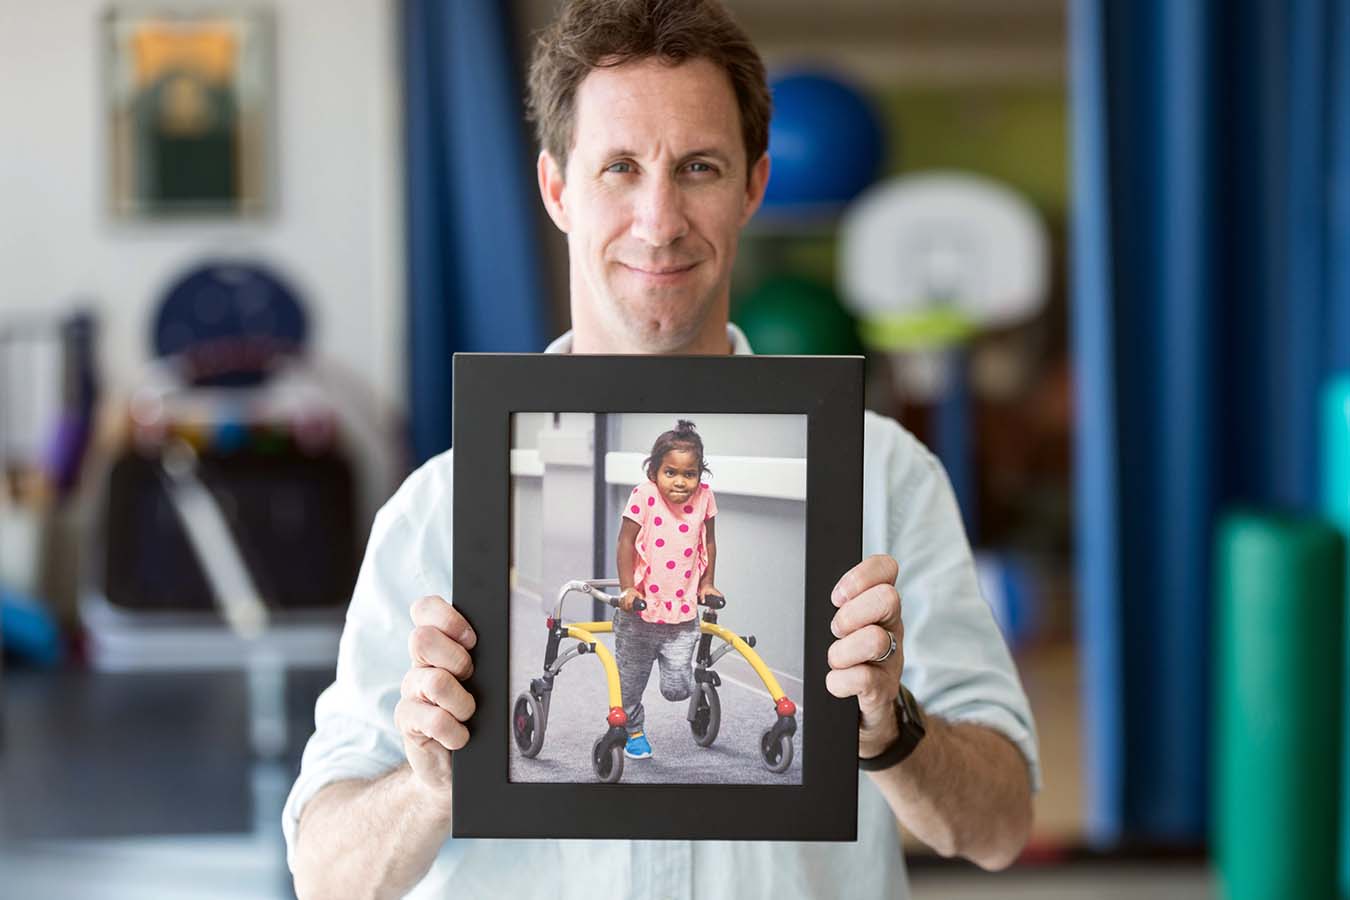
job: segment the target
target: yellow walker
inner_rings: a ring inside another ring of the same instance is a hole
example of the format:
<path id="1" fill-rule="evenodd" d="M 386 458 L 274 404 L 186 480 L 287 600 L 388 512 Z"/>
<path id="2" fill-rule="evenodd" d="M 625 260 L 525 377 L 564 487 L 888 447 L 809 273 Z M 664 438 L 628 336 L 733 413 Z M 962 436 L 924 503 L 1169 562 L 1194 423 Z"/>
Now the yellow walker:
<path id="1" fill-rule="evenodd" d="M 554 679 L 565 663 L 576 657 L 594 653 L 604 666 L 608 689 L 609 708 L 606 732 L 593 743 L 592 766 L 600 782 L 615 783 L 622 777 L 627 718 L 621 696 L 620 681 L 614 657 L 609 648 L 595 639 L 597 634 L 612 632 L 612 622 L 563 623 L 563 602 L 570 593 L 589 594 L 618 609 L 619 598 L 601 589 L 619 587 L 617 579 L 570 580 L 561 588 L 553 613 L 545 620 L 548 631 L 543 674 L 515 699 L 512 715 L 513 737 L 523 757 L 534 758 L 542 749 Z M 719 674 L 711 667 L 734 648 L 761 678 L 774 701 L 775 721 L 760 736 L 760 756 L 769 771 L 785 773 L 793 759 L 792 736 L 796 733 L 795 705 L 784 693 L 775 678 L 754 649 L 754 636 L 741 637 L 717 624 L 717 611 L 725 605 L 725 598 L 709 597 L 700 621 L 701 635 L 695 659 L 694 680 L 687 715 L 694 741 L 703 748 L 714 744 L 720 725 Z M 563 639 L 575 639 L 578 643 L 559 654 Z M 723 644 L 712 652 L 712 638 L 720 638 Z M 636 600 L 634 611 L 645 609 L 645 601 Z"/>

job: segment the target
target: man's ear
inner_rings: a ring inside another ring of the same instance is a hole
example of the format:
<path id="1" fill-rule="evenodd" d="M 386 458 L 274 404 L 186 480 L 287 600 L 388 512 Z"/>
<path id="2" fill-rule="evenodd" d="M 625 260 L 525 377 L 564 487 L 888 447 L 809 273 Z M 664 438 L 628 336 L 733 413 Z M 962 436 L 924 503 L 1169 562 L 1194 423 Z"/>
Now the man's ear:
<path id="1" fill-rule="evenodd" d="M 563 192 L 565 187 L 564 174 L 557 162 L 547 150 L 542 150 L 537 161 L 537 174 L 540 194 L 547 211 L 555 226 L 565 233 L 569 232 L 570 224 L 563 198 Z"/>
<path id="2" fill-rule="evenodd" d="M 740 223 L 741 228 L 745 226 L 761 205 L 767 185 L 770 173 L 770 157 L 766 151 L 756 162 L 750 171 L 746 191 L 746 203 Z"/>

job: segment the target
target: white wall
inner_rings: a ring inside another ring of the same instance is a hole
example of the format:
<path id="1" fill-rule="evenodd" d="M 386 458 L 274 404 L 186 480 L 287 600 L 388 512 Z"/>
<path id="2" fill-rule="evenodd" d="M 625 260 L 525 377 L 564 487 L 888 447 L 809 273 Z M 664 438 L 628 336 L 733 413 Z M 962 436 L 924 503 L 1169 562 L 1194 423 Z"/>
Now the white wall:
<path id="1" fill-rule="evenodd" d="M 276 213 L 262 221 L 240 223 L 120 223 L 106 214 L 106 119 L 99 25 L 108 0 L 0 0 L 0 318 L 13 311 L 69 308 L 72 297 L 88 297 L 101 315 L 103 370 L 113 389 L 126 390 L 148 357 L 150 315 L 166 283 L 203 256 L 233 253 L 260 257 L 277 267 L 303 294 L 311 314 L 315 349 L 324 359 L 350 368 L 381 402 L 404 407 L 404 283 L 400 85 L 396 5 L 390 0 L 274 0 L 276 80 Z"/>
<path id="2" fill-rule="evenodd" d="M 686 412 L 679 413 L 628 413 L 610 416 L 611 430 L 609 451 L 640 452 L 644 458 L 649 454 L 656 439 L 660 434 L 675 427 L 678 418 L 686 418 L 693 422 L 703 442 L 705 453 L 710 460 L 720 456 L 748 456 L 802 458 L 807 456 L 806 416 L 793 414 L 755 414 L 751 417 L 741 414 Z M 640 464 L 633 471 L 634 480 L 641 480 L 643 473 Z"/>

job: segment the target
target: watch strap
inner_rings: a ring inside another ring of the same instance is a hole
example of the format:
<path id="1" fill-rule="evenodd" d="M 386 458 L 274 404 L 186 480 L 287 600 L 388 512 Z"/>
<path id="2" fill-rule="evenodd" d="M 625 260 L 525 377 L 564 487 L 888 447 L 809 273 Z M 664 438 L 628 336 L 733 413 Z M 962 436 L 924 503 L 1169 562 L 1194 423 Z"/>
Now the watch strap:
<path id="1" fill-rule="evenodd" d="M 899 732 L 897 738 L 878 755 L 870 758 L 859 758 L 858 763 L 860 769 L 866 771 L 880 771 L 898 764 L 910 756 L 926 733 L 917 703 L 908 689 L 901 685 L 899 694 L 894 702 Z"/>

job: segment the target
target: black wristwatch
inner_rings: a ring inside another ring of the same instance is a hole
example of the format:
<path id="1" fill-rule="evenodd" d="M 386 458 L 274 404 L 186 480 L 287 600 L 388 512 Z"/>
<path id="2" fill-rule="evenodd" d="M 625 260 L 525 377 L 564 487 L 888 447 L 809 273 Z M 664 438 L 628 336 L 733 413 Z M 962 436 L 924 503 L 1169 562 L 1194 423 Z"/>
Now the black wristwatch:
<path id="1" fill-rule="evenodd" d="M 895 702 L 895 711 L 899 729 L 898 738 L 877 756 L 869 758 L 858 758 L 859 769 L 866 771 L 877 771 L 889 768 L 899 763 L 911 755 L 926 733 L 922 712 L 913 696 L 902 684 Z"/>

